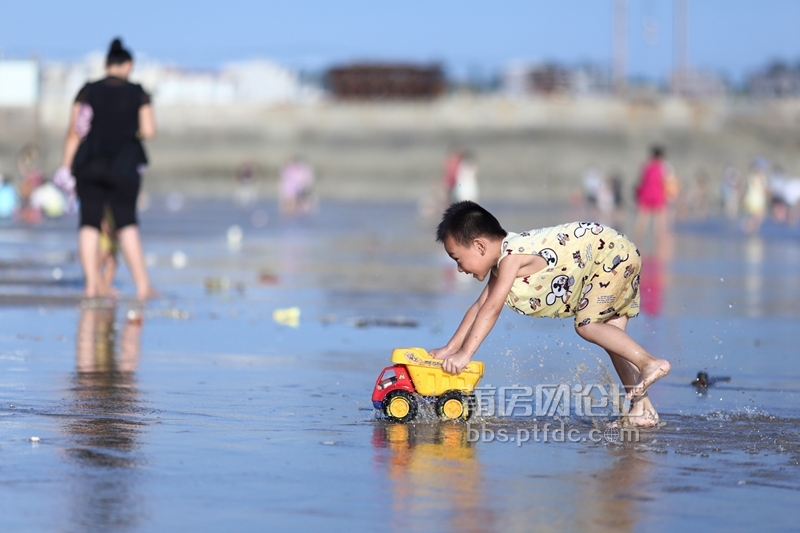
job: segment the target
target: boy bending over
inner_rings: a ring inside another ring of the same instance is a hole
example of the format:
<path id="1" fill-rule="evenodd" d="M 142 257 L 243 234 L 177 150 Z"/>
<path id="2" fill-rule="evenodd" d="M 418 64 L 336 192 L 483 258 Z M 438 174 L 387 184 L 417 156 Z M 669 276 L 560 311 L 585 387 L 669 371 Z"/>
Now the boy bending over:
<path id="1" fill-rule="evenodd" d="M 480 282 L 489 277 L 488 283 L 474 304 L 470 307 L 450 341 L 443 347 L 431 351 L 432 356 L 443 360 L 443 370 L 456 374 L 466 366 L 494 325 L 504 304 L 524 315 L 555 318 L 574 316 L 576 332 L 584 339 L 601 347 L 608 353 L 631 402 L 626 424 L 650 428 L 658 423 L 658 415 L 647 395 L 647 388 L 670 372 L 670 362 L 651 355 L 625 332 L 628 319 L 637 315 L 639 307 L 639 279 L 641 264 L 639 251 L 625 235 L 613 229 L 596 223 L 576 222 L 518 233 L 506 232 L 493 215 L 474 202 L 464 201 L 450 205 L 437 229 L 437 239 L 456 263 L 460 272 L 470 274 Z"/>

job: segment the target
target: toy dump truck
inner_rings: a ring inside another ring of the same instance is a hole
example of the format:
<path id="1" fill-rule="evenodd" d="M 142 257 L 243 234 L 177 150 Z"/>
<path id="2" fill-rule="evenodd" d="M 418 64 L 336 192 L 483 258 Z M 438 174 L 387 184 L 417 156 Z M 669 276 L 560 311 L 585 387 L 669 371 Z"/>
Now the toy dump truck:
<path id="1" fill-rule="evenodd" d="M 483 375 L 484 367 L 482 362 L 472 361 L 458 374 L 450 374 L 442 370 L 441 360 L 432 358 L 423 348 L 401 348 L 393 350 L 391 361 L 395 365 L 384 368 L 376 382 L 372 397 L 373 406 L 383 412 L 389 420 L 407 422 L 415 418 L 419 409 L 419 401 L 435 402 L 435 411 L 442 420 L 467 420 L 473 415 L 477 408 L 474 390 Z"/>

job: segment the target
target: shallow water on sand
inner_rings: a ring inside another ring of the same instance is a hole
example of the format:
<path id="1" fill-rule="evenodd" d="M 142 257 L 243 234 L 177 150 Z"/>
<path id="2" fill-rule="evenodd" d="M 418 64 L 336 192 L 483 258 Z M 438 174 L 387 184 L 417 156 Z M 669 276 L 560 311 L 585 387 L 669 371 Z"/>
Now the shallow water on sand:
<path id="1" fill-rule="evenodd" d="M 482 285 L 458 273 L 432 237 L 435 221 L 419 219 L 414 205 L 328 203 L 314 218 L 282 221 L 270 203 L 243 208 L 224 201 L 186 201 L 178 212 L 158 198 L 141 219 L 152 279 L 161 296 L 147 305 L 142 323 L 126 320 L 132 302 L 80 302 L 81 274 L 74 255 L 75 219 L 52 220 L 35 229 L 9 224 L 0 228 L 0 321 L 0 531 L 259 531 L 264 530 L 397 531 L 672 531 L 685 527 L 732 531 L 794 530 L 800 483 L 800 358 L 796 358 L 800 309 L 800 232 L 767 224 L 762 239 L 747 239 L 720 221 L 679 225 L 672 257 L 660 261 L 644 251 L 643 315 L 631 321 L 630 332 L 649 349 L 672 360 L 673 372 L 650 390 L 664 426 L 640 432 L 635 442 L 587 438 L 599 422 L 576 414 L 536 418 L 484 416 L 464 424 L 426 420 L 402 426 L 376 419 L 369 399 L 374 382 L 396 346 L 437 347 L 446 341 Z M 607 357 L 575 335 L 570 321 L 533 320 L 505 311 L 476 358 L 487 363 L 483 384 L 501 386 L 549 384 L 609 383 Z M 563 223 L 564 211 L 486 204 L 510 230 Z M 560 442 L 533 438 L 534 424 L 562 427 L 581 438 Z M 272 311 L 297 306 L 301 313 L 296 328 L 273 322 Z M 699 371 L 731 378 L 699 392 L 689 384 Z M 124 267 L 116 285 L 124 296 L 133 292 Z M 240 246 L 225 237 L 233 224 L 244 230 Z M 517 438 L 502 443 L 500 433 Z"/>

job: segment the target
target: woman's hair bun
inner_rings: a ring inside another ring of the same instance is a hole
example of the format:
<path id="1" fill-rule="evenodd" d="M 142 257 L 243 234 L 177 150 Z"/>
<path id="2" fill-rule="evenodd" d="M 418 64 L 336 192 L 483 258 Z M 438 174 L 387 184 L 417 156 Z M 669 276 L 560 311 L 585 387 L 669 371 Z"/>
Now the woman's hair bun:
<path id="1" fill-rule="evenodd" d="M 106 65 L 121 64 L 132 60 L 132 54 L 122 46 L 122 42 L 120 38 L 116 38 L 112 41 L 106 60 Z"/>

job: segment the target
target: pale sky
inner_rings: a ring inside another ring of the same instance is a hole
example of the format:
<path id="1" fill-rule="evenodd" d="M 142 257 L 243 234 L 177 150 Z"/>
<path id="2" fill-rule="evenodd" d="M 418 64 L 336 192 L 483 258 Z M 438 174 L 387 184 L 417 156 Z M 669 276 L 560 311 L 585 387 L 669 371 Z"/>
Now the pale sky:
<path id="1" fill-rule="evenodd" d="M 76 59 L 94 51 L 105 51 L 111 39 L 119 34 L 136 55 L 194 68 L 216 68 L 227 62 L 260 57 L 272 59 L 284 65 L 318 71 L 333 64 L 355 60 L 398 60 L 442 63 L 450 74 L 461 78 L 469 71 L 485 77 L 513 61 L 555 61 L 569 65 L 590 61 L 606 67 L 611 64 L 613 0 L 406 0 L 402 1 L 362 0 L 196 0 L 189 2 L 164 0 L 110 1 L 0 0 L 0 54 L 6 58 Z M 800 0 L 689 0 L 689 65 L 725 75 L 736 82 L 775 59 L 800 64 Z M 673 65 L 673 0 L 628 0 L 628 68 L 629 76 L 663 80 Z"/>

